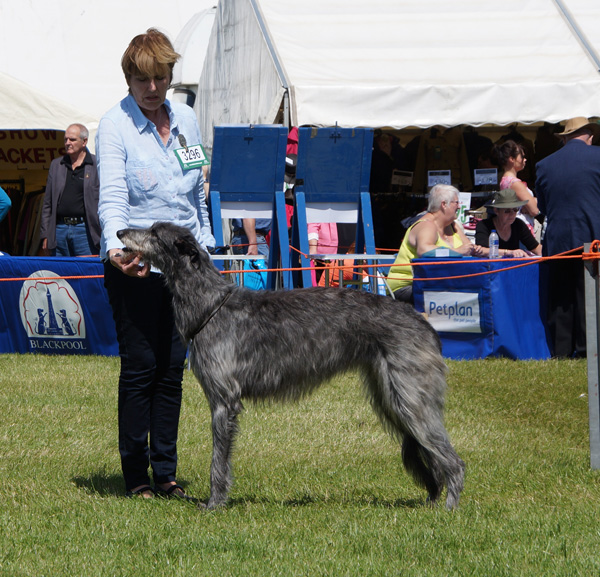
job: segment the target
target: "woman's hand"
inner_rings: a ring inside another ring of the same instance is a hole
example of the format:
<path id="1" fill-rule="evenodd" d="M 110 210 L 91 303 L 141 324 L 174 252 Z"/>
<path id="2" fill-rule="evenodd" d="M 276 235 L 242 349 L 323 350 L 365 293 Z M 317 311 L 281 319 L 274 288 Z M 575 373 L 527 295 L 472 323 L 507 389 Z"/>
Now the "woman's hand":
<path id="1" fill-rule="evenodd" d="M 471 250 L 470 254 L 471 256 L 482 257 L 486 256 L 488 251 L 483 247 L 479 245 L 475 244 L 471 244 Z"/>
<path id="2" fill-rule="evenodd" d="M 506 249 L 505 251 L 504 249 L 504 254 L 500 255 L 504 258 L 523 258 L 529 256 L 526 252 L 520 249 L 510 250 Z"/>
<path id="3" fill-rule="evenodd" d="M 481 256 L 484 254 L 481 246 L 472 244 L 469 240 L 461 245 L 452 249 L 458 252 L 462 255 L 469 256 Z"/>
<path id="4" fill-rule="evenodd" d="M 120 249 L 109 249 L 108 254 L 109 260 L 112 265 L 128 276 L 140 278 L 148 277 L 150 273 L 150 266 L 146 263 L 142 262 L 140 255 L 136 253 L 125 253 Z"/>

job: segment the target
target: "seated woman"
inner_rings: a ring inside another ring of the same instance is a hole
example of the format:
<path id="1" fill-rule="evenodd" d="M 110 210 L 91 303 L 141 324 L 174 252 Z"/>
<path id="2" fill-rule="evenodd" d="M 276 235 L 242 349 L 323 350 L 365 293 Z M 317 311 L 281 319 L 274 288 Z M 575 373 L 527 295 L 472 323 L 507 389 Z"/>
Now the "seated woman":
<path id="1" fill-rule="evenodd" d="M 542 247 L 532 234 L 529 228 L 522 220 L 517 218 L 518 209 L 528 202 L 519 199 L 513 189 L 508 188 L 495 193 L 493 199 L 485 205 L 488 209 L 493 209 L 494 214 L 487 219 L 479 221 L 476 226 L 475 242 L 482 247 L 483 254 L 489 257 L 489 235 L 494 228 L 499 235 L 499 257 L 508 257 L 519 258 L 533 255 L 542 256 Z M 528 251 L 520 249 L 521 243 Z"/>
<path id="2" fill-rule="evenodd" d="M 471 243 L 461 228 L 455 224 L 459 206 L 458 191 L 454 186 L 438 184 L 430 190 L 427 212 L 407 230 L 396 259 L 388 275 L 388 284 L 396 299 L 407 302 L 413 302 L 412 288 L 413 274 L 410 263 L 414 258 L 431 255 L 435 256 L 436 249 L 443 247 L 450 249 L 448 254 L 461 256 L 475 255 L 479 256 L 483 254 L 480 247 Z"/>

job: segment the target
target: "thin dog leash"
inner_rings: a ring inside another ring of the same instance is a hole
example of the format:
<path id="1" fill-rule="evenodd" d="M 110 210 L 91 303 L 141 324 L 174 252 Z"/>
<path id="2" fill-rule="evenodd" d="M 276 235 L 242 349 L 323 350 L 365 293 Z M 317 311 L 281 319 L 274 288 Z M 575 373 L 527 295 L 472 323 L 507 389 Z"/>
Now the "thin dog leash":
<path id="1" fill-rule="evenodd" d="M 230 290 L 220 303 L 201 324 L 198 329 L 194 330 L 188 338 L 188 340 L 192 340 L 195 336 L 201 332 L 210 321 L 219 311 L 225 304 L 233 294 L 233 290 Z"/>

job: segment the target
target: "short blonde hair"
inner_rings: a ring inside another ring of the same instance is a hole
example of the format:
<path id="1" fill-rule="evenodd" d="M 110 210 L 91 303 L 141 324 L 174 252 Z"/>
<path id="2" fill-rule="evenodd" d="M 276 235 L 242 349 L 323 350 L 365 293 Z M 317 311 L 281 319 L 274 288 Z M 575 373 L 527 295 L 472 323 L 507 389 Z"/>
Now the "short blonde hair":
<path id="1" fill-rule="evenodd" d="M 174 65 L 180 56 L 174 49 L 173 45 L 165 34 L 154 28 L 150 28 L 144 33 L 133 38 L 122 57 L 121 64 L 127 84 L 130 85 L 131 76 L 138 76 L 149 78 L 169 77 L 169 83 L 172 79 Z"/>

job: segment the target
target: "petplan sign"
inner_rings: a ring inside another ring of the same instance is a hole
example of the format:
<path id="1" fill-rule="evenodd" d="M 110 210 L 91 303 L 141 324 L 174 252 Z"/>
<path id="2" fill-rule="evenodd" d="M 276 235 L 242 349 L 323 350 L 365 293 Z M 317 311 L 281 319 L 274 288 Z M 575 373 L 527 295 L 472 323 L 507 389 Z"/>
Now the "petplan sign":
<path id="1" fill-rule="evenodd" d="M 481 333 L 479 297 L 478 293 L 424 291 L 424 310 L 430 323 L 436 331 L 442 332 Z"/>

